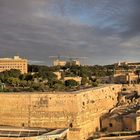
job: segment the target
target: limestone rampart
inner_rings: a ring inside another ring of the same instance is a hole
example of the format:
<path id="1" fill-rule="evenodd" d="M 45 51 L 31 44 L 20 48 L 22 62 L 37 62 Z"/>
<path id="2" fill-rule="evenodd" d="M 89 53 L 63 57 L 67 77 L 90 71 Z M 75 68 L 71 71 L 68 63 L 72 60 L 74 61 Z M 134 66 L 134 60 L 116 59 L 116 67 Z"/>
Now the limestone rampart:
<path id="1" fill-rule="evenodd" d="M 30 127 L 53 128 L 70 128 L 69 136 L 69 140 L 83 140 L 87 138 L 92 132 L 100 130 L 100 117 L 103 113 L 107 112 L 116 105 L 117 101 L 118 92 L 121 91 L 121 85 L 105 85 L 100 87 L 78 91 L 70 92 L 58 92 L 26 93 L 0 93 L 0 125 L 7 125 L 25 127 Z"/>

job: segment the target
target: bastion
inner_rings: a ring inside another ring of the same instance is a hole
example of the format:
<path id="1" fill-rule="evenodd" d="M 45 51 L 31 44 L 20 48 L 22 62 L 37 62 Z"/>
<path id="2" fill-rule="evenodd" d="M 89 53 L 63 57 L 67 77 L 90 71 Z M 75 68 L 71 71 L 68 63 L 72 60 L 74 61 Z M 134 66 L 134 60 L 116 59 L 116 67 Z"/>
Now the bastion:
<path id="1" fill-rule="evenodd" d="M 33 92 L 25 93 L 0 93 L 0 125 L 4 125 L 22 127 L 45 128 L 69 128 L 68 140 L 84 140 L 94 132 L 100 130 L 100 117 L 111 109 L 117 104 L 117 100 L 118 94 L 121 90 L 121 85 L 113 84 L 111 85 L 104 85 L 99 87 L 70 92 Z"/>

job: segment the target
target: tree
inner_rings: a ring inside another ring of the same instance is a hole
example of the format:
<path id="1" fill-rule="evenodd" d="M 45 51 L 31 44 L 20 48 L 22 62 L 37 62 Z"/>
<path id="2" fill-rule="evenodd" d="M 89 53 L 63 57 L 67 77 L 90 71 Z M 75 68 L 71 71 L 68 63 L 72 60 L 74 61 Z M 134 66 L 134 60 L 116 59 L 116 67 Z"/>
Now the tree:
<path id="1" fill-rule="evenodd" d="M 12 70 L 4 71 L 4 74 L 6 74 L 10 77 L 13 77 L 18 78 L 21 74 L 20 70 L 14 69 L 10 69 Z"/>
<path id="2" fill-rule="evenodd" d="M 15 86 L 14 87 L 19 85 L 20 81 L 19 78 L 11 77 L 10 76 L 7 80 L 8 84 Z"/>
<path id="3" fill-rule="evenodd" d="M 81 77 L 90 77 L 91 75 L 91 71 L 88 66 L 81 66 L 80 68 L 80 72 L 79 73 Z"/>
<path id="4" fill-rule="evenodd" d="M 40 84 L 38 83 L 32 83 L 31 88 L 32 88 L 36 91 L 38 91 L 40 86 Z"/>
<path id="5" fill-rule="evenodd" d="M 76 80 L 70 79 L 72 80 L 66 80 L 65 82 L 65 86 L 68 87 L 73 87 L 78 86 L 78 82 L 74 81 Z"/>
<path id="6" fill-rule="evenodd" d="M 82 85 L 87 85 L 89 82 L 90 81 L 86 78 L 88 77 L 82 77 L 81 84 Z"/>
<path id="7" fill-rule="evenodd" d="M 33 79 L 33 75 L 29 74 L 25 75 L 25 80 L 28 81 L 32 81 Z"/>
<path id="8" fill-rule="evenodd" d="M 53 79 L 57 79 L 57 76 L 51 71 L 45 70 L 41 70 L 37 73 L 39 74 L 36 74 L 36 77 L 42 77 L 44 79 L 52 80 Z"/>
<path id="9" fill-rule="evenodd" d="M 57 90 L 61 91 L 65 89 L 65 85 L 60 83 L 56 83 L 55 85 L 54 83 L 54 89 Z"/>
<path id="10" fill-rule="evenodd" d="M 58 91 L 63 90 L 65 89 L 65 85 L 60 81 L 58 80 L 53 86 L 53 88 L 56 90 L 60 90 Z"/>
<path id="11" fill-rule="evenodd" d="M 0 79 L 3 83 L 7 82 L 7 79 L 11 77 L 15 78 L 19 78 L 19 77 L 21 74 L 20 70 L 12 69 L 11 70 L 7 70 L 2 72 L 0 72 Z"/>
<path id="12" fill-rule="evenodd" d="M 94 87 L 97 87 L 99 85 L 99 81 L 96 79 L 91 79 L 92 83 L 93 88 Z"/>
<path id="13" fill-rule="evenodd" d="M 39 78 L 43 78 L 41 79 L 47 81 L 45 80 L 49 81 L 47 83 L 50 88 L 53 88 L 53 86 L 57 81 L 57 76 L 51 71 L 45 70 L 47 69 L 43 69 L 39 71 L 37 75 L 36 73 L 36 77 Z"/>
<path id="14" fill-rule="evenodd" d="M 19 84 L 20 84 L 20 86 L 24 87 L 22 88 L 27 87 L 27 85 L 28 85 L 26 80 L 21 80 Z"/>
<path id="15" fill-rule="evenodd" d="M 5 77 L 3 72 L 0 73 L 0 78 L 1 82 L 5 82 Z"/>

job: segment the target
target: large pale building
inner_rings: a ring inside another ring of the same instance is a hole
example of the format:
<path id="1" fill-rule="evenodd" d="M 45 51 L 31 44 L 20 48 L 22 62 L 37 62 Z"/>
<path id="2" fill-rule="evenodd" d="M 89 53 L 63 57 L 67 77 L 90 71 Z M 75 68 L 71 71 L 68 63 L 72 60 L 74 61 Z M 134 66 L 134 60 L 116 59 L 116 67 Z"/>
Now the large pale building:
<path id="1" fill-rule="evenodd" d="M 63 66 L 67 65 L 74 66 L 75 65 L 80 66 L 80 61 L 78 60 L 61 60 L 57 59 L 53 61 L 53 66 Z"/>
<path id="2" fill-rule="evenodd" d="M 14 56 L 14 58 L 0 58 L 0 72 L 7 70 L 14 69 L 20 70 L 22 74 L 27 73 L 27 59 L 23 59 L 18 56 Z"/>

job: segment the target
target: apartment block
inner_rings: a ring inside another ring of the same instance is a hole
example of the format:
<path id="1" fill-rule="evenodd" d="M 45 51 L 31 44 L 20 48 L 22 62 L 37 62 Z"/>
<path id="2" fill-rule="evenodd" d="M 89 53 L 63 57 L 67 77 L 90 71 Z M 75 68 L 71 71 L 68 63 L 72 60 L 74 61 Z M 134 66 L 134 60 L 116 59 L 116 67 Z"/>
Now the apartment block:
<path id="1" fill-rule="evenodd" d="M 27 72 L 27 59 L 23 59 L 18 56 L 14 56 L 14 58 L 0 58 L 0 72 L 7 70 L 14 69 L 20 70 L 22 74 L 28 73 Z"/>

